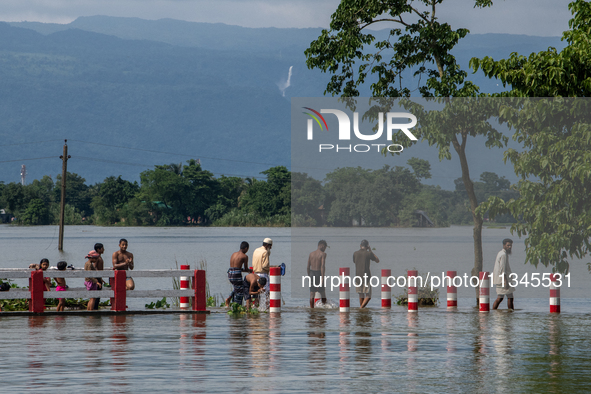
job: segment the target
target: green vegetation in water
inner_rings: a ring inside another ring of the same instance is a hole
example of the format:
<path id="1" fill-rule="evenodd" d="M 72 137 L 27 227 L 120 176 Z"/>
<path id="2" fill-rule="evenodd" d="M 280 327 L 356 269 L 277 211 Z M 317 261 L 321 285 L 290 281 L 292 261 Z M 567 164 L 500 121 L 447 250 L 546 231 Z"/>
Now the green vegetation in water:
<path id="1" fill-rule="evenodd" d="M 165 297 L 160 300 L 159 300 L 155 302 L 156 303 L 152 302 L 148 304 L 145 304 L 145 308 L 148 309 L 165 309 L 170 308 L 170 304 L 167 303 L 166 298 L 167 297 Z"/>
<path id="2" fill-rule="evenodd" d="M 250 310 L 249 310 L 244 306 L 237 303 L 231 303 L 230 305 L 230 309 L 227 313 L 231 315 L 235 315 L 235 316 L 248 313 L 251 314 L 259 314 L 259 310 L 255 308 L 250 308 Z"/>
<path id="3" fill-rule="evenodd" d="M 426 275 L 418 273 L 417 277 L 421 277 L 423 280 L 417 279 L 417 284 L 421 284 L 424 286 L 418 286 L 418 306 L 437 306 L 439 303 L 439 289 L 437 288 L 431 290 L 430 283 L 427 283 L 426 279 Z M 396 296 L 395 301 L 397 305 L 408 305 L 408 290 L 404 288 L 404 293 L 400 295 Z M 407 277 L 407 285 L 408 283 L 408 275 Z"/>

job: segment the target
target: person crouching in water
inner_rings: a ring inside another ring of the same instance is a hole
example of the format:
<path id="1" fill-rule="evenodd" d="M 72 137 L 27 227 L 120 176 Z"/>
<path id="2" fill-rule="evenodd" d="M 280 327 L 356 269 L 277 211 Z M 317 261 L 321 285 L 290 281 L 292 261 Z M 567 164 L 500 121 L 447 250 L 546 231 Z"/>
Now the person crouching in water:
<path id="1" fill-rule="evenodd" d="M 88 259 L 84 266 L 84 270 L 91 271 L 97 271 L 97 265 L 99 254 L 95 250 L 91 250 L 86 257 Z M 88 291 L 96 291 L 98 288 L 99 279 L 91 277 L 85 277 L 85 285 Z M 94 309 L 94 305 L 96 301 L 95 298 L 91 298 L 88 303 L 87 308 L 89 311 Z"/>
<path id="2" fill-rule="evenodd" d="M 66 291 L 67 287 L 65 278 L 59 278 L 55 277 L 56 285 L 56 291 Z M 63 298 L 59 298 L 58 301 L 57 311 L 64 311 L 65 305 L 65 299 Z M 57 263 L 57 269 L 60 271 L 65 271 L 67 266 L 67 262 L 63 261 L 61 261 Z"/>
<path id="3" fill-rule="evenodd" d="M 256 300 L 260 294 L 265 291 L 265 286 L 267 282 L 266 278 L 260 276 L 254 273 L 250 273 L 244 277 L 244 297 L 246 300 L 246 307 L 249 311 L 251 307 L 251 299 Z"/>

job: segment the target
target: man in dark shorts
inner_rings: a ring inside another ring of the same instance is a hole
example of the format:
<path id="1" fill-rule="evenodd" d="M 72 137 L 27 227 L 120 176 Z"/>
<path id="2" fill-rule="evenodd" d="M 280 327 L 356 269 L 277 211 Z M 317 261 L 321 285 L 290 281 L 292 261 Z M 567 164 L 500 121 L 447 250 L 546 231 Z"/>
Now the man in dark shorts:
<path id="1" fill-rule="evenodd" d="M 362 285 L 356 288 L 358 295 L 359 293 L 360 308 L 365 308 L 371 299 L 371 286 L 368 280 L 371 278 L 370 265 L 370 261 L 374 261 L 379 264 L 379 259 L 372 251 L 367 240 L 362 240 L 360 247 L 360 250 L 356 251 L 353 256 L 353 261 L 356 267 L 356 276 L 363 278 L 363 282 Z M 366 274 L 367 279 L 364 278 Z"/>
<path id="2" fill-rule="evenodd" d="M 240 250 L 232 254 L 230 262 L 230 267 L 227 272 L 229 281 L 233 286 L 233 290 L 229 297 L 225 301 L 225 305 L 228 306 L 232 302 L 242 305 L 242 301 L 244 294 L 244 282 L 242 276 L 242 272 L 251 272 L 248 268 L 248 256 L 245 254 L 249 251 L 249 246 L 248 242 L 244 241 L 240 245 Z"/>
<path id="3" fill-rule="evenodd" d="M 102 255 L 104 252 L 104 247 L 102 243 L 97 243 L 94 245 L 94 249 L 99 255 L 97 262 L 96 267 L 98 271 L 103 271 L 104 267 L 104 260 L 102 259 Z M 95 310 L 99 310 L 100 298 L 95 298 L 94 309 Z M 97 290 L 102 290 L 102 289 L 104 282 L 102 278 L 97 278 L 99 281 Z"/>
<path id="4" fill-rule="evenodd" d="M 323 305 L 326 303 L 326 296 L 324 279 L 325 273 L 325 263 L 327 254 L 325 252 L 327 245 L 326 240 L 320 240 L 318 243 L 318 248 L 309 255 L 307 267 L 307 275 L 311 278 L 310 293 L 310 307 L 314 309 L 314 303 L 315 293 L 319 292 L 321 296 Z"/>
<path id="5" fill-rule="evenodd" d="M 121 239 L 119 243 L 120 250 L 113 253 L 112 258 L 113 270 L 134 270 L 134 259 L 133 254 L 127 251 L 128 243 L 126 239 Z M 126 290 L 133 290 L 135 286 L 134 280 L 129 276 L 127 276 L 126 283 Z"/>
<path id="6" fill-rule="evenodd" d="M 255 273 L 250 273 L 244 277 L 244 297 L 246 300 L 246 306 L 249 311 L 251 307 L 251 301 L 259 297 L 257 296 L 265 291 L 265 286 L 267 282 L 266 278 L 260 277 Z"/>

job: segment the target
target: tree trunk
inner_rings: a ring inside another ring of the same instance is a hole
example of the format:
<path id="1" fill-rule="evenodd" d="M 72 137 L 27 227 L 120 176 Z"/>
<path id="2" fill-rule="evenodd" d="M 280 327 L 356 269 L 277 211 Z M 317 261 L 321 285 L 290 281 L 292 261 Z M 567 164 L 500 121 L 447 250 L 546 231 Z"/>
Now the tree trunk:
<path id="1" fill-rule="evenodd" d="M 474 266 L 471 271 L 471 276 L 479 277 L 479 273 L 483 268 L 482 233 L 483 219 L 476 214 L 476 210 L 478 206 L 478 202 L 474 190 L 473 184 L 470 178 L 468 164 L 465 153 L 465 149 L 467 137 L 467 133 L 463 132 L 461 145 L 455 136 L 452 143 L 460 159 L 462 174 L 462 179 L 469 199 L 474 225 L 473 233 L 474 245 Z M 479 306 L 479 287 L 476 287 L 476 305 Z"/>

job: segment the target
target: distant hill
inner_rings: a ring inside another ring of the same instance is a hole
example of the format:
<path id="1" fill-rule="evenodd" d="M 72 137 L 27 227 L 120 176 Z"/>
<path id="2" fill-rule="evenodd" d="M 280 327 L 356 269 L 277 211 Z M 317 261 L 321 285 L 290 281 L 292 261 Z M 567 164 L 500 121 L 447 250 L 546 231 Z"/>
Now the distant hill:
<path id="1" fill-rule="evenodd" d="M 67 167 L 95 184 L 110 175 L 122 175 L 125 179 L 138 180 L 140 172 L 157 164 L 181 162 L 191 158 L 200 158 L 205 168 L 219 174 L 255 175 L 273 165 L 290 165 L 290 97 L 321 97 L 329 76 L 306 68 L 303 52 L 321 30 L 317 29 L 255 29 L 219 24 L 196 23 L 164 19 L 155 21 L 97 16 L 82 17 L 67 25 L 25 22 L 0 25 L 0 182 L 19 181 L 21 163 L 27 165 L 29 180 L 60 173 L 63 138 L 69 139 L 71 159 Z M 499 59 L 514 51 L 525 54 L 552 46 L 560 48 L 564 45 L 557 37 L 490 35 L 469 35 L 456 49 L 456 56 L 465 66 L 471 57 L 488 55 Z M 452 188 L 454 178 L 459 176 L 459 165 L 453 162 L 435 166 L 433 183 Z M 486 92 L 501 90 L 494 82 L 475 75 L 474 81 Z M 483 147 L 475 157 L 502 158 L 502 150 L 490 151 Z M 437 158 L 432 148 L 425 147 L 415 150 L 436 165 Z M 282 93 L 278 86 L 286 80 L 289 67 L 293 66 L 292 84 Z M 490 168 L 475 161 L 472 173 L 474 178 Z M 56 158 L 30 161 L 10 161 L 49 156 Z"/>

